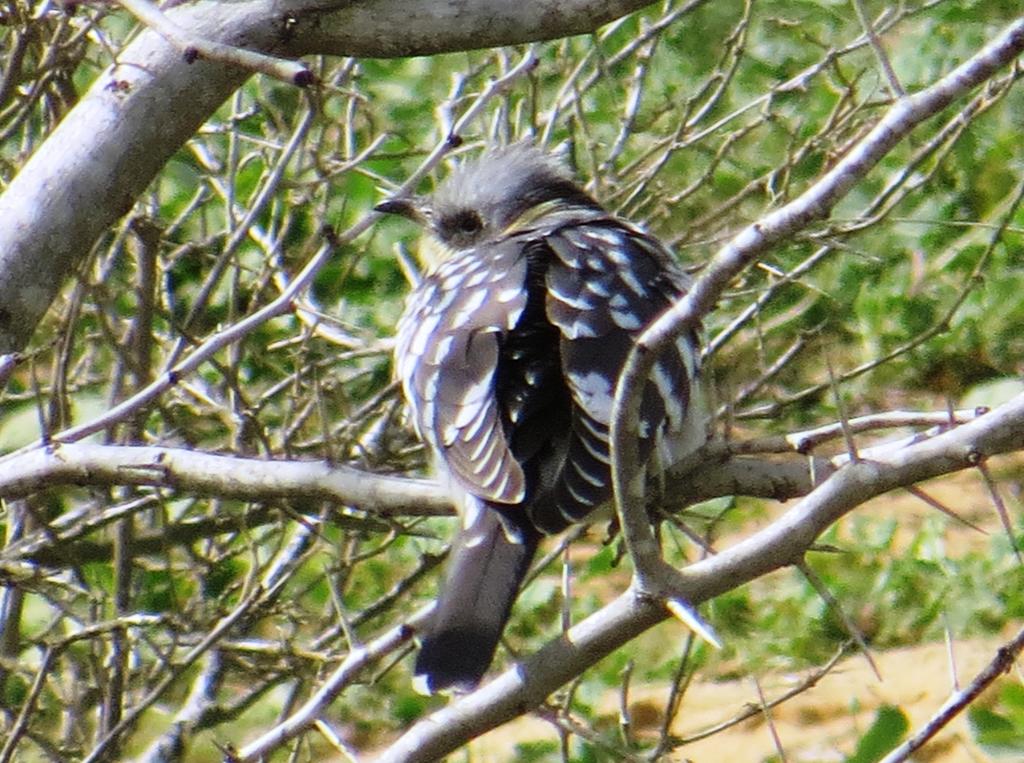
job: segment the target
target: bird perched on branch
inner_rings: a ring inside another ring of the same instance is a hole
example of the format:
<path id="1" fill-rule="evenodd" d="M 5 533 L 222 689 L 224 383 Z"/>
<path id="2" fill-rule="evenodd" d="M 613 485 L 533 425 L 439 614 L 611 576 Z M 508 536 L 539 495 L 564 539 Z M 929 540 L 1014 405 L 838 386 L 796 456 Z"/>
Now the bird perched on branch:
<path id="1" fill-rule="evenodd" d="M 645 328 L 688 289 L 689 280 L 660 241 L 602 208 L 554 157 L 522 143 L 490 151 L 461 167 L 428 198 L 393 198 L 376 209 L 402 215 L 425 226 L 444 252 L 411 294 L 397 328 L 396 367 L 416 430 L 430 452 L 441 478 L 449 485 L 462 520 L 433 617 L 423 633 L 415 668 L 418 689 L 428 692 L 475 687 L 489 667 L 515 599 L 542 537 L 581 521 L 612 497 L 609 450 L 610 417 L 617 381 L 631 348 Z M 657 361 L 643 392 L 637 445 L 641 463 L 662 469 L 702 445 L 706 436 L 704 419 L 694 402 L 698 363 L 697 337 L 681 336 Z"/>

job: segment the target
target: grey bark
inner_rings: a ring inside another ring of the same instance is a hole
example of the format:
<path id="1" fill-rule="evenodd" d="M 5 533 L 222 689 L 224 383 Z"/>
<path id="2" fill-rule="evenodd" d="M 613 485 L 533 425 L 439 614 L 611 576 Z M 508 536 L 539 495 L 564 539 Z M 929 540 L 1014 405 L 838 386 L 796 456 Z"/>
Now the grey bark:
<path id="1" fill-rule="evenodd" d="M 67 277 L 82 261 L 101 234 L 123 216 L 168 160 L 228 96 L 245 81 L 249 72 L 209 60 L 187 64 L 181 52 L 152 31 L 146 31 L 124 50 L 19 172 L 0 198 L 0 356 L 22 350 Z M 253 0 L 249 2 L 204 2 L 172 9 L 167 15 L 177 24 L 199 37 L 276 55 L 294 57 L 315 53 L 377 57 L 418 55 L 546 39 L 587 32 L 648 3 L 638 0 L 532 0 L 512 5 L 500 0 L 384 0 L 328 3 L 321 0 Z"/>

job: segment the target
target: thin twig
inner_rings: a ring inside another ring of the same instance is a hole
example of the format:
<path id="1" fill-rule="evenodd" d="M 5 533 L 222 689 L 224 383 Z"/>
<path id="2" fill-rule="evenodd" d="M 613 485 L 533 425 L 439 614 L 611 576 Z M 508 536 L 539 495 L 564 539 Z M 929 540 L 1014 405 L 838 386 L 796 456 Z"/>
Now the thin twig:
<path id="1" fill-rule="evenodd" d="M 804 560 L 796 565 L 807 580 L 830 609 L 838 615 L 848 633 L 860 650 L 878 681 L 883 680 L 877 664 L 874 659 L 865 637 L 858 626 L 848 614 L 818 575 Z"/>
<path id="2" fill-rule="evenodd" d="M 864 6 L 863 0 L 851 0 L 853 4 L 858 17 L 877 59 L 893 95 L 898 98 L 905 96 L 905 91 L 898 79 L 887 54 L 883 47 L 872 22 Z"/>
<path id="3" fill-rule="evenodd" d="M 701 318 L 709 312 L 733 278 L 776 243 L 829 214 L 834 205 L 892 149 L 918 125 L 1014 60 L 1024 49 L 1024 18 L 1009 25 L 985 48 L 932 85 L 895 103 L 873 129 L 816 183 L 796 199 L 746 228 L 723 248 L 695 282 L 691 291 L 645 331 L 631 352 L 618 382 L 611 420 L 612 478 L 616 508 L 625 543 L 634 562 L 637 583 L 641 591 L 654 591 L 671 598 L 670 592 L 682 585 L 661 558 L 659 548 L 644 512 L 642 486 L 634 477 L 638 472 L 637 455 L 630 444 L 635 442 L 641 392 L 661 349 L 676 338 L 695 330 Z"/>
<path id="4" fill-rule="evenodd" d="M 817 685 L 822 678 L 826 677 L 839 662 L 849 651 L 848 644 L 844 644 L 826 663 L 802 680 L 799 684 L 778 697 L 765 703 L 769 709 L 774 708 L 803 693 Z M 746 709 L 734 717 L 698 732 L 680 738 L 675 746 L 680 747 L 714 736 L 725 730 L 740 724 L 754 717 L 763 713 L 764 702 L 760 706 L 749 702 Z"/>
<path id="5" fill-rule="evenodd" d="M 963 690 L 954 691 L 938 711 L 916 732 L 906 741 L 889 753 L 880 763 L 901 763 L 910 759 L 911 755 L 944 728 L 976 699 L 982 692 L 1013 667 L 1017 658 L 1024 649 L 1024 628 L 1011 641 L 998 648 L 996 654 L 987 666 L 981 670 Z"/>
<path id="6" fill-rule="evenodd" d="M 180 50 L 186 61 L 190 63 L 199 58 L 217 61 L 268 75 L 289 84 L 304 87 L 314 83 L 313 73 L 304 62 L 290 61 L 196 36 L 178 25 L 157 6 L 148 0 L 117 0 L 121 5 L 147 26 L 154 30 Z"/>

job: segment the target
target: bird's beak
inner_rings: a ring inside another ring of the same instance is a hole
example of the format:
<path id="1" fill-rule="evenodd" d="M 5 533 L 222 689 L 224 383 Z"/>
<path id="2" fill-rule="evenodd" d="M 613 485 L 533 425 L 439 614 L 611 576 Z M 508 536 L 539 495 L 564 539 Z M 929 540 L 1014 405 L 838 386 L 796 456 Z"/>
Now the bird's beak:
<path id="1" fill-rule="evenodd" d="M 422 200 L 414 197 L 394 197 L 374 206 L 375 211 L 387 214 L 396 214 L 422 225 L 427 224 L 427 216 L 425 210 L 425 205 Z"/>

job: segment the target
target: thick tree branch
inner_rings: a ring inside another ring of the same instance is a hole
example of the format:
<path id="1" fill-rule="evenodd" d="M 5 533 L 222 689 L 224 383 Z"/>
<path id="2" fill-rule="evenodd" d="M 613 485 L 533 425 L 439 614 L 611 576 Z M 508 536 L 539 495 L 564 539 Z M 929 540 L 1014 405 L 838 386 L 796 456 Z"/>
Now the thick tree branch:
<path id="1" fill-rule="evenodd" d="M 0 197 L 0 317 L 0 354 L 22 350 L 68 274 L 81 262 L 101 233 L 123 216 L 169 158 L 248 75 L 244 70 L 199 61 L 189 66 L 178 51 L 154 32 L 145 32 L 120 55 L 119 63 L 106 71 L 29 160 Z M 214 30 L 223 37 L 235 37 L 222 23 L 224 6 L 206 3 L 189 9 L 188 23 L 195 28 Z"/>
<path id="2" fill-rule="evenodd" d="M 386 518 L 452 515 L 448 494 L 434 482 L 377 474 L 348 466 L 312 461 L 270 460 L 204 453 L 182 448 L 75 443 L 32 449 L 5 458 L 0 475 L 0 498 L 15 500 L 62 485 L 97 487 L 147 486 L 187 494 L 236 499 L 261 504 L 241 516 L 226 515 L 185 521 L 133 538 L 132 549 L 135 555 L 153 554 L 170 545 L 183 545 L 231 531 L 242 525 L 252 528 L 275 520 L 279 513 L 273 502 L 330 501 L 368 513 L 368 518 L 351 520 L 360 525 L 375 517 Z M 804 496 L 848 461 L 844 453 L 830 458 L 808 454 L 811 449 L 838 436 L 838 423 L 783 437 L 733 442 L 714 440 L 667 473 L 652 477 L 648 491 L 659 508 L 669 513 L 720 496 L 744 496 L 786 500 Z M 0 556 L 9 561 L 30 560 L 48 567 L 111 559 L 110 543 L 82 539 L 101 527 L 152 506 L 154 495 L 100 512 L 89 510 L 66 513 L 42 530 L 8 546 Z M 932 431 L 911 435 L 908 440 L 878 444 L 883 453 L 933 435 L 941 428 L 977 419 L 981 410 L 964 410 L 951 414 L 901 411 L 857 417 L 848 423 L 855 432 L 894 427 L 931 427 Z M 340 525 L 347 520 L 339 515 L 331 521 Z"/>
<path id="3" fill-rule="evenodd" d="M 99 236 L 123 216 L 168 160 L 228 96 L 248 77 L 250 71 L 219 62 L 186 60 L 179 49 L 149 29 L 118 55 L 118 62 L 101 75 L 0 196 L 0 357 L 22 350 L 66 278 L 81 262 Z M 373 0 L 359 3 L 317 0 L 251 0 L 237 3 L 203 2 L 175 7 L 165 14 L 169 23 L 207 41 L 274 55 L 295 57 L 313 53 L 389 57 L 426 54 L 553 38 L 592 31 L 602 24 L 647 4 L 638 0 L 577 0 L 571 3 L 537 0 L 510 5 L 499 1 Z"/>
<path id="4" fill-rule="evenodd" d="M 231 345 L 268 320 L 292 311 L 293 302 L 305 289 L 336 248 L 353 240 L 370 228 L 379 213 L 372 212 L 361 217 L 343 233 L 332 235 L 275 299 L 244 318 L 215 333 L 145 387 L 92 420 L 63 431 L 51 434 L 50 440 L 54 442 L 73 442 L 121 421 L 164 393 L 183 377 L 195 371 L 218 351 Z M 454 135 L 458 135 L 505 86 L 530 72 L 537 61 L 531 49 L 523 55 L 519 63 L 502 77 L 495 80 L 474 99 L 451 128 Z M 418 168 L 395 193 L 407 193 L 453 148 L 454 142 L 446 139 L 438 143 Z M 47 442 L 41 441 L 27 448 L 42 447 Z"/>
<path id="5" fill-rule="evenodd" d="M 382 516 L 446 515 L 452 513 L 449 499 L 431 482 L 375 474 L 344 465 L 331 465 L 324 462 L 276 461 L 211 454 L 176 448 L 99 445 L 81 443 L 31 450 L 7 460 L 0 478 L 0 497 L 11 499 L 61 484 L 104 486 L 125 485 L 164 487 L 188 493 L 256 501 L 310 499 L 330 500 Z"/>
<path id="6" fill-rule="evenodd" d="M 278 500 L 329 500 L 382 517 L 444 516 L 454 513 L 447 493 L 432 481 L 377 474 L 345 465 L 334 465 L 319 461 L 270 460 L 213 454 L 181 448 L 73 443 L 29 450 L 5 459 L 0 474 L 0 498 L 12 500 L 61 485 L 104 487 L 129 485 L 171 489 L 179 493 L 264 502 Z M 699 452 L 701 471 L 690 471 L 685 463 L 664 478 L 657 478 L 671 495 L 672 505 L 681 506 L 725 495 L 743 495 L 784 500 L 806 494 L 812 488 L 811 467 L 806 457 L 785 460 L 735 456 L 732 445 L 715 440 Z M 816 458 L 813 469 L 819 483 L 835 469 L 826 458 Z"/>
<path id="7" fill-rule="evenodd" d="M 722 248 L 697 280 L 691 291 L 644 332 L 628 359 L 617 388 L 612 419 L 612 472 L 618 513 L 625 540 L 634 562 L 638 582 L 645 590 L 674 599 L 685 583 L 660 559 L 660 551 L 643 507 L 642 485 L 632 478 L 638 471 L 636 435 L 641 392 L 661 348 L 677 337 L 693 330 L 703 316 L 710 312 L 731 280 L 773 246 L 828 215 L 833 207 L 894 147 L 918 125 L 994 75 L 1024 51 L 1024 17 L 1011 24 L 985 48 L 932 85 L 911 96 L 897 100 L 875 127 L 819 180 L 796 199 L 747 227 Z"/>
<path id="8" fill-rule="evenodd" d="M 928 440 L 845 467 L 768 527 L 716 555 L 689 566 L 679 574 L 684 586 L 679 592 L 696 605 L 801 559 L 829 526 L 868 499 L 893 489 L 967 468 L 991 456 L 1024 448 L 1024 395 L 1020 395 L 1007 404 L 966 425 Z M 459 699 L 415 725 L 378 759 L 378 763 L 409 763 L 435 760 L 491 729 L 537 706 L 551 693 L 619 647 L 667 617 L 665 608 L 632 588 L 617 599 L 482 688 Z"/>
<path id="9" fill-rule="evenodd" d="M 202 58 L 239 67 L 248 71 L 267 74 L 288 83 L 303 86 L 312 84 L 314 77 L 304 63 L 278 58 L 244 48 L 234 47 L 206 39 L 191 33 L 169 19 L 161 9 L 149 0 L 119 0 L 120 4 L 145 24 L 177 47 L 186 61 Z"/>
<path id="10" fill-rule="evenodd" d="M 503 0 L 378 0 L 371 2 L 320 1 L 318 9 L 315 1 L 307 3 L 294 3 L 294 35 L 303 52 L 368 57 L 396 57 L 426 55 L 548 40 L 592 32 L 607 23 L 651 4 L 648 0 L 532 0 L 511 4 Z M 706 0 L 688 4 L 702 5 Z"/>

